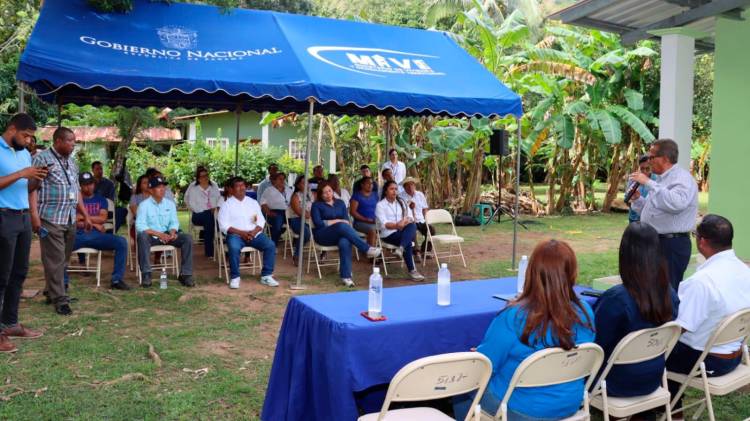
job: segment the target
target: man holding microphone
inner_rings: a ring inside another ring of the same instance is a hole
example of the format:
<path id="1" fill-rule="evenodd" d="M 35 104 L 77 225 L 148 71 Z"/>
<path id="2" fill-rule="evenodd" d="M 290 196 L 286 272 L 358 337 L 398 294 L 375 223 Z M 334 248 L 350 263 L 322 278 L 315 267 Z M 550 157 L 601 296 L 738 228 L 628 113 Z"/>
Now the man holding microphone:
<path id="1" fill-rule="evenodd" d="M 641 172 L 630 174 L 630 180 L 648 187 L 649 193 L 647 197 L 640 197 L 640 193 L 636 190 L 632 197 L 632 209 L 640 213 L 642 222 L 652 225 L 659 234 L 662 251 L 667 261 L 671 285 L 677 291 L 691 256 L 692 247 L 689 233 L 694 229 L 698 212 L 698 191 L 696 182 L 688 171 L 676 165 L 678 160 L 678 146 L 672 139 L 660 139 L 652 143 L 648 155 L 652 170 L 656 177 L 656 181 Z"/>

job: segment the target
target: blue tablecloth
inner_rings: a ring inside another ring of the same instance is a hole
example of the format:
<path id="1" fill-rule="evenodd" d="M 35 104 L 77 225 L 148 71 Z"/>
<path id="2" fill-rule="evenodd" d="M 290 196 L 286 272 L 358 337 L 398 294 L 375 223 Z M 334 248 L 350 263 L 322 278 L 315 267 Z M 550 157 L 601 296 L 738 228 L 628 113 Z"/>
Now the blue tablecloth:
<path id="1" fill-rule="evenodd" d="M 504 301 L 493 298 L 494 294 L 512 293 L 516 288 L 515 278 L 454 282 L 451 286 L 451 305 L 446 307 L 436 306 L 437 286 L 432 284 L 384 289 L 383 313 L 388 319 L 382 322 L 371 322 L 359 314 L 368 307 L 368 290 L 295 297 L 288 304 L 278 340 L 261 417 L 264 421 L 297 420 L 357 420 L 358 411 L 354 393 L 389 382 L 399 369 L 415 359 L 442 353 L 466 351 L 480 343 L 491 320 L 505 305 Z"/>

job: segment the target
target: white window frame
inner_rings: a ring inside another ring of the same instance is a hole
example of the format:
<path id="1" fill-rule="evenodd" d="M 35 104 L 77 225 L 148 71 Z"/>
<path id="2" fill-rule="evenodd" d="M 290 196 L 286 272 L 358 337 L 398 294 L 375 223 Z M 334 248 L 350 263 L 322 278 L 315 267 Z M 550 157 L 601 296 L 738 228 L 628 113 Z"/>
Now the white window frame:
<path id="1" fill-rule="evenodd" d="M 214 137 L 208 137 L 204 139 L 206 140 L 205 141 L 208 146 L 213 147 L 217 145 L 220 145 L 225 152 L 229 147 L 229 139 L 225 137 L 218 138 Z"/>
<path id="2" fill-rule="evenodd" d="M 305 160 L 305 151 L 306 141 L 298 139 L 288 139 L 288 153 L 291 157 L 296 159 Z"/>

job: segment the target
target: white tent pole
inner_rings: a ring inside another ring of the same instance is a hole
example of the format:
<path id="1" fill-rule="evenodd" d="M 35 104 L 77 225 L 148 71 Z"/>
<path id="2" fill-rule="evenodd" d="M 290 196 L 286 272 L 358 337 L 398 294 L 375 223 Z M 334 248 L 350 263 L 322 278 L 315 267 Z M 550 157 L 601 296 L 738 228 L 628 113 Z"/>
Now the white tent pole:
<path id="1" fill-rule="evenodd" d="M 236 122 L 235 143 L 235 165 L 234 176 L 238 176 L 239 172 L 239 149 L 240 129 L 240 125 L 241 107 L 239 103 L 235 111 Z"/>
<path id="2" fill-rule="evenodd" d="M 25 93 L 24 88 L 22 82 L 18 81 L 17 84 L 18 106 L 18 112 L 21 113 L 25 113 L 26 111 L 25 100 Z"/>
<path id="3" fill-rule="evenodd" d="M 301 217 L 301 225 L 299 237 L 299 251 L 297 271 L 297 282 L 289 287 L 295 290 L 300 289 L 304 289 L 307 287 L 302 284 L 302 278 L 304 255 L 304 242 L 306 223 L 305 213 L 309 191 L 308 174 L 310 162 L 311 141 L 313 129 L 314 111 L 315 98 L 309 98 L 308 125 L 306 147 L 305 151 L 304 180 L 304 186 L 301 207 L 303 213 Z"/>
<path id="4" fill-rule="evenodd" d="M 521 121 L 520 117 L 516 117 L 517 129 L 516 163 L 515 201 L 514 204 L 513 233 L 512 256 L 512 269 L 516 269 L 517 242 L 520 194 L 520 181 L 521 159 L 521 145 L 522 141 L 521 136 Z"/>

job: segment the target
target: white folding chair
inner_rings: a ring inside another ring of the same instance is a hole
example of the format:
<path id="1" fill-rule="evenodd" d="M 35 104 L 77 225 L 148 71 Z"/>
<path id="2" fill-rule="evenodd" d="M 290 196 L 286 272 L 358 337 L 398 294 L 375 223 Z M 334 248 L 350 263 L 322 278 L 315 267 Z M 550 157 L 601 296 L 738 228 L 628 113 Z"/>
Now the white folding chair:
<path id="1" fill-rule="evenodd" d="M 486 356 L 477 352 L 457 352 L 426 357 L 414 361 L 401 368 L 393 378 L 387 391 L 384 403 L 379 413 L 372 413 L 359 417 L 357 421 L 409 420 L 430 421 L 445 421 L 454 419 L 433 408 L 423 407 L 389 410 L 391 402 L 411 402 L 438 399 L 464 394 L 476 390 L 476 395 L 470 408 L 476 408 L 484 392 L 492 371 L 492 364 Z M 464 421 L 477 420 L 478 411 L 470 411 Z"/>
<path id="2" fill-rule="evenodd" d="M 440 267 L 440 258 L 445 258 L 450 261 L 450 257 L 461 257 L 464 267 L 467 267 L 461 245 L 464 241 L 464 237 L 458 236 L 451 214 L 447 210 L 441 209 L 431 209 L 427 211 L 425 218 L 427 225 L 435 227 L 441 224 L 450 225 L 451 229 L 451 234 L 435 234 L 434 236 L 428 228 L 427 233 L 427 238 L 432 250 L 431 252 L 438 268 Z M 439 251 L 437 245 L 449 245 L 449 250 Z M 458 253 L 454 253 L 454 246 L 458 247 Z M 426 259 L 423 259 L 423 266 L 426 265 Z"/>
<path id="3" fill-rule="evenodd" d="M 95 273 L 96 277 L 97 287 L 100 287 L 101 279 L 101 260 L 102 254 L 101 250 L 97 250 L 92 248 L 80 248 L 73 251 L 71 255 L 71 260 L 67 267 L 67 273 Z M 96 255 L 96 266 L 92 266 L 90 260 L 90 255 Z M 85 260 L 84 264 L 79 263 L 78 258 L 80 253 L 85 255 Z"/>
<path id="4" fill-rule="evenodd" d="M 494 417 L 482 410 L 482 421 L 497 420 L 508 420 L 508 402 L 515 388 L 548 386 L 571 382 L 588 377 L 582 398 L 583 408 L 572 416 L 562 421 L 585 420 L 590 419 L 588 390 L 604 359 L 604 351 L 597 345 L 593 343 L 587 343 L 567 351 L 561 348 L 550 348 L 537 351 L 525 359 L 516 369 L 498 410 Z"/>
<path id="5" fill-rule="evenodd" d="M 256 271 L 260 270 L 262 265 L 260 251 L 252 247 L 246 246 L 241 248 L 240 253 L 240 258 L 239 269 L 250 269 L 252 274 L 255 275 Z M 228 250 L 226 243 L 226 237 L 223 232 L 219 232 L 220 237 L 219 246 L 220 250 L 219 269 L 219 276 L 222 277 L 222 270 L 227 284 L 231 283 L 230 282 L 229 267 L 227 258 Z M 248 261 L 244 263 L 243 258 L 244 255 L 248 255 Z"/>
<path id="6" fill-rule="evenodd" d="M 177 257 L 177 248 L 172 245 L 160 244 L 150 246 L 149 255 L 156 253 L 161 252 L 161 257 L 159 263 L 152 263 L 151 266 L 152 273 L 165 269 L 173 272 L 174 276 L 179 276 L 179 263 Z M 136 238 L 135 245 L 136 274 L 140 285 L 142 281 L 140 263 L 138 260 L 138 242 Z"/>
<path id="7" fill-rule="evenodd" d="M 105 232 L 111 230 L 113 234 L 116 234 L 115 229 L 116 225 L 116 221 L 115 204 L 112 200 L 106 199 L 108 206 L 108 215 L 112 215 L 103 225 Z"/>
<path id="8" fill-rule="evenodd" d="M 723 320 L 718 326 L 714 333 L 707 342 L 702 353 L 688 375 L 667 371 L 667 378 L 681 384 L 680 390 L 672 397 L 671 407 L 673 414 L 681 410 L 700 405 L 693 418 L 698 419 L 706 407 L 710 421 L 715 421 L 711 395 L 724 396 L 750 384 L 750 358 L 748 354 L 748 338 L 750 334 L 750 307 L 736 312 Z M 713 347 L 738 341 L 741 341 L 742 360 L 739 366 L 726 375 L 714 377 L 708 377 L 705 365 L 705 359 Z M 678 400 L 684 393 L 688 386 L 703 391 L 705 397 L 681 408 L 675 408 Z"/>
<path id="9" fill-rule="evenodd" d="M 188 220 L 188 231 L 191 235 L 193 239 L 194 244 L 199 245 L 204 243 L 204 239 L 201 238 L 200 233 L 204 231 L 204 226 L 197 226 L 193 224 L 192 219 L 192 211 L 189 211 Z"/>
<path id="10" fill-rule="evenodd" d="M 604 369 L 601 374 L 599 383 L 592 389 L 590 401 L 592 406 L 602 411 L 605 421 L 609 421 L 610 415 L 617 418 L 623 418 L 662 406 L 666 407 L 667 419 L 671 421 L 671 416 L 669 415 L 670 395 L 667 385 L 666 369 L 662 374 L 662 385 L 653 392 L 647 395 L 628 397 L 610 397 L 607 393 L 606 379 L 613 366 L 639 363 L 658 358 L 666 359 L 679 339 L 681 332 L 681 327 L 674 322 L 668 322 L 659 327 L 635 331 L 630 333 L 621 340 L 614 349 Z"/>
<path id="11" fill-rule="evenodd" d="M 381 248 L 381 254 L 373 259 L 373 268 L 382 262 L 382 264 L 384 275 L 388 276 L 387 264 L 399 264 L 402 268 L 404 265 L 404 259 L 398 256 L 393 252 L 400 247 L 383 241 L 379 234 L 377 237 L 377 247 Z M 412 241 L 412 247 L 414 244 Z"/>
<path id="12" fill-rule="evenodd" d="M 315 240 L 313 235 L 309 243 L 309 248 L 307 266 L 307 273 L 309 273 L 312 260 L 314 259 L 318 274 L 320 279 L 322 279 L 321 267 L 327 267 L 332 266 L 338 269 L 340 264 L 339 250 L 337 245 L 333 246 L 325 246 L 318 244 Z M 322 252 L 326 252 L 325 258 L 318 254 Z M 335 253 L 335 257 L 331 257 L 331 253 Z"/>
<path id="13" fill-rule="evenodd" d="M 294 248 L 299 240 L 299 234 L 296 234 L 291 228 L 289 221 L 288 215 L 285 214 L 285 223 L 286 229 L 284 233 L 284 260 L 286 258 L 288 250 L 292 257 L 294 254 Z M 310 251 L 310 240 L 304 246 L 304 250 Z M 306 225 L 309 229 L 311 226 L 309 221 L 307 221 Z"/>

